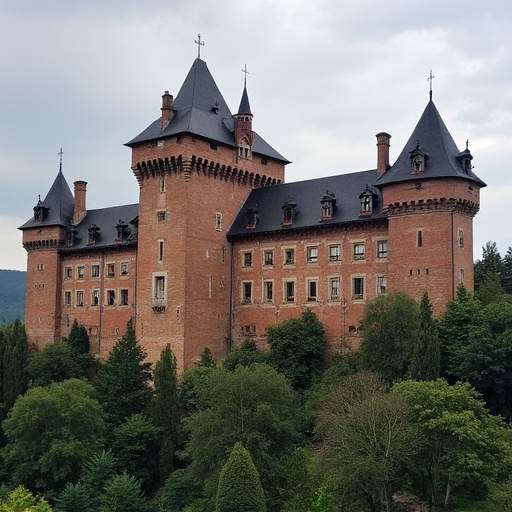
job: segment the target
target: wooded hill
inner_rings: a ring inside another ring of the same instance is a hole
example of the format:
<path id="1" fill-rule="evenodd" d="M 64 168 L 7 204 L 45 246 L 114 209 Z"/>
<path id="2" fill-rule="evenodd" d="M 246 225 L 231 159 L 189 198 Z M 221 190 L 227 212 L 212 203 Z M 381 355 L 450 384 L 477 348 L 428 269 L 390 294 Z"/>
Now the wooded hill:
<path id="1" fill-rule="evenodd" d="M 25 306 L 25 297 L 26 275 L 26 271 L 8 270 L 0 270 L 0 326 L 9 324 L 13 322 L 17 319 L 24 320 Z"/>

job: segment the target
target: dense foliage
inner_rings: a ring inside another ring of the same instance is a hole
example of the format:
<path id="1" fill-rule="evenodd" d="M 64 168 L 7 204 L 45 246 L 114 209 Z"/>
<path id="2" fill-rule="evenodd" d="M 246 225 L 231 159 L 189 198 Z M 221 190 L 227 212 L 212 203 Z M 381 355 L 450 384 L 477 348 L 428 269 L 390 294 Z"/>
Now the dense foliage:
<path id="1" fill-rule="evenodd" d="M 25 300 L 26 278 L 26 272 L 13 270 L 0 270 L 0 326 L 8 325 L 18 319 L 23 322 L 25 311 Z"/>

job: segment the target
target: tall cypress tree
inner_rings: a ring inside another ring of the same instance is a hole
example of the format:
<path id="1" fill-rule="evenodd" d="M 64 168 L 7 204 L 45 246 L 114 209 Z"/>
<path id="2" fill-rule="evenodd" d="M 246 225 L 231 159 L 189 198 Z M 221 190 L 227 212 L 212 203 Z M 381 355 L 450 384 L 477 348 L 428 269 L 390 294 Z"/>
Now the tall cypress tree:
<path id="1" fill-rule="evenodd" d="M 86 329 L 84 325 L 78 323 L 77 319 L 75 318 L 69 334 L 66 340 L 69 346 L 77 352 L 81 354 L 88 354 L 90 351 L 90 343 L 89 336 Z"/>
<path id="2" fill-rule="evenodd" d="M 174 469 L 174 455 L 178 448 L 179 436 L 178 386 L 177 383 L 177 370 L 176 359 L 169 344 L 167 344 L 160 354 L 160 358 L 155 365 L 154 374 L 154 386 L 155 390 L 154 399 L 152 406 L 152 412 L 153 422 L 155 426 L 160 428 L 162 433 L 162 437 L 159 460 L 159 480 L 162 485 Z"/>
<path id="3" fill-rule="evenodd" d="M 5 408 L 5 414 L 9 411 L 18 397 L 26 391 L 28 383 L 27 374 L 27 369 L 29 354 L 26 332 L 23 324 L 18 319 L 4 331 L 4 341 L 2 366 L 3 394 L 2 398 Z"/>
<path id="4" fill-rule="evenodd" d="M 419 307 L 419 327 L 412 351 L 411 360 L 409 371 L 410 376 L 413 380 L 424 381 L 436 380 L 440 375 L 440 347 L 437 326 L 433 317 L 433 307 L 431 303 L 427 292 L 425 292 L 422 297 Z"/>

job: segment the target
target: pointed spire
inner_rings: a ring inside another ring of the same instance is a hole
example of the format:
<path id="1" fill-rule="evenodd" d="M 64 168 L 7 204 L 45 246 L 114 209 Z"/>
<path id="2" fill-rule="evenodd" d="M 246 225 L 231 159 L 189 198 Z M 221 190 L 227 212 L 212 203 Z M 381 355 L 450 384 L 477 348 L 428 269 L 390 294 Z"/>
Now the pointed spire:
<path id="1" fill-rule="evenodd" d="M 432 73 L 432 69 L 430 69 L 430 73 L 428 79 L 427 77 L 427 81 L 429 81 L 429 97 L 430 101 L 432 101 L 433 85 L 433 80 L 435 77 Z"/>
<path id="2" fill-rule="evenodd" d="M 247 84 L 247 74 L 249 74 L 247 69 L 247 65 L 245 64 L 242 70 L 244 74 L 244 88 L 240 104 L 237 115 L 252 115 L 246 86 Z"/>

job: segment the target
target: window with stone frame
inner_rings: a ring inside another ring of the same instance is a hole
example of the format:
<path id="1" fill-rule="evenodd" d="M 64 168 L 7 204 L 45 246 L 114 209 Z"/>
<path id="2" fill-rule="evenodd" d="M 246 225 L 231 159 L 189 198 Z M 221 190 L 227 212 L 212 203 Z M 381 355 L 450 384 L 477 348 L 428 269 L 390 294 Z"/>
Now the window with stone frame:
<path id="1" fill-rule="evenodd" d="M 291 265 L 295 264 L 295 249 L 293 248 L 286 248 L 285 251 L 285 259 L 284 264 L 287 265 Z"/>
<path id="2" fill-rule="evenodd" d="M 340 277 L 338 276 L 331 276 L 333 277 L 329 277 L 329 288 L 328 297 L 330 301 L 336 301 L 340 300 Z"/>
<path id="3" fill-rule="evenodd" d="M 157 220 L 159 223 L 165 222 L 166 218 L 166 211 L 164 210 L 160 210 L 156 212 Z"/>
<path id="4" fill-rule="evenodd" d="M 251 282 L 242 282 L 242 303 L 246 304 L 251 303 L 252 303 L 253 293 L 253 283 Z"/>
<path id="5" fill-rule="evenodd" d="M 316 278 L 312 278 L 307 280 L 307 301 L 317 301 L 318 299 L 318 279 Z"/>
<path id="6" fill-rule="evenodd" d="M 217 212 L 215 215 L 215 227 L 216 231 L 222 231 L 222 213 Z"/>
<path id="7" fill-rule="evenodd" d="M 284 302 L 294 302 L 295 300 L 295 281 L 291 280 L 286 280 L 283 282 Z"/>
<path id="8" fill-rule="evenodd" d="M 99 306 L 100 296 L 100 290 L 96 289 L 92 289 L 94 290 L 91 290 L 91 306 Z"/>
<path id="9" fill-rule="evenodd" d="M 363 242 L 355 242 L 353 245 L 353 260 L 364 260 L 365 258 L 365 243 Z"/>
<path id="10" fill-rule="evenodd" d="M 107 266 L 107 277 L 110 278 L 114 278 L 115 276 L 115 264 L 113 263 L 108 263 Z"/>
<path id="11" fill-rule="evenodd" d="M 307 262 L 310 263 L 317 263 L 318 261 L 318 247 L 314 246 L 309 246 L 311 247 L 307 247 L 306 252 L 307 250 Z"/>
<path id="12" fill-rule="evenodd" d="M 73 268 L 70 266 L 66 266 L 64 269 L 64 279 L 67 280 L 72 279 L 73 273 Z"/>
<path id="13" fill-rule="evenodd" d="M 352 299 L 355 300 L 363 300 L 365 296 L 365 278 L 362 276 L 354 276 L 356 277 L 352 277 Z"/>
<path id="14" fill-rule="evenodd" d="M 106 302 L 107 306 L 114 306 L 116 303 L 116 295 L 115 290 L 107 290 L 106 293 Z"/>
<path id="15" fill-rule="evenodd" d="M 376 285 L 377 287 L 376 292 L 377 296 L 384 295 L 387 293 L 387 277 L 384 275 L 378 275 L 376 278 Z"/>
<path id="16" fill-rule="evenodd" d="M 128 269 L 129 271 L 129 263 L 127 262 L 121 262 L 120 265 L 120 274 L 121 276 L 125 276 L 129 274 Z"/>
<path id="17" fill-rule="evenodd" d="M 120 305 L 126 306 L 129 305 L 129 293 L 128 289 L 121 289 L 120 292 Z"/>
<path id="18" fill-rule="evenodd" d="M 464 234 L 463 229 L 459 228 L 458 229 L 458 237 L 457 235 L 458 245 L 460 247 L 464 247 Z"/>
<path id="19" fill-rule="evenodd" d="M 333 245 L 329 245 L 329 261 L 332 262 L 337 262 L 341 261 L 341 247 L 338 243 Z"/>
<path id="20" fill-rule="evenodd" d="M 265 250 L 264 253 L 264 266 L 273 266 L 274 262 L 274 251 L 272 250 Z"/>
<path id="21" fill-rule="evenodd" d="M 68 308 L 71 307 L 71 291 L 65 291 L 64 294 L 64 306 Z"/>
<path id="22" fill-rule="evenodd" d="M 266 302 L 272 302 L 273 300 L 273 281 L 269 280 L 270 281 L 264 281 L 263 284 L 263 301 Z"/>
<path id="23" fill-rule="evenodd" d="M 243 252 L 242 258 L 242 262 L 243 266 L 244 267 L 248 268 L 253 266 L 253 252 L 251 251 L 245 251 L 247 252 Z"/>
<path id="24" fill-rule="evenodd" d="M 83 279 L 85 276 L 85 266 L 81 265 L 80 264 L 77 268 L 77 278 L 79 279 Z"/>
<path id="25" fill-rule="evenodd" d="M 389 257 L 388 256 L 388 241 L 386 240 L 381 240 L 377 241 L 377 258 L 382 259 Z"/>
<path id="26" fill-rule="evenodd" d="M 94 264 L 92 265 L 91 266 L 91 277 L 99 277 L 100 275 L 100 265 L 98 264 Z"/>
<path id="27" fill-rule="evenodd" d="M 78 290 L 76 293 L 76 306 L 79 307 L 83 307 L 84 305 L 84 291 L 82 290 Z"/>

